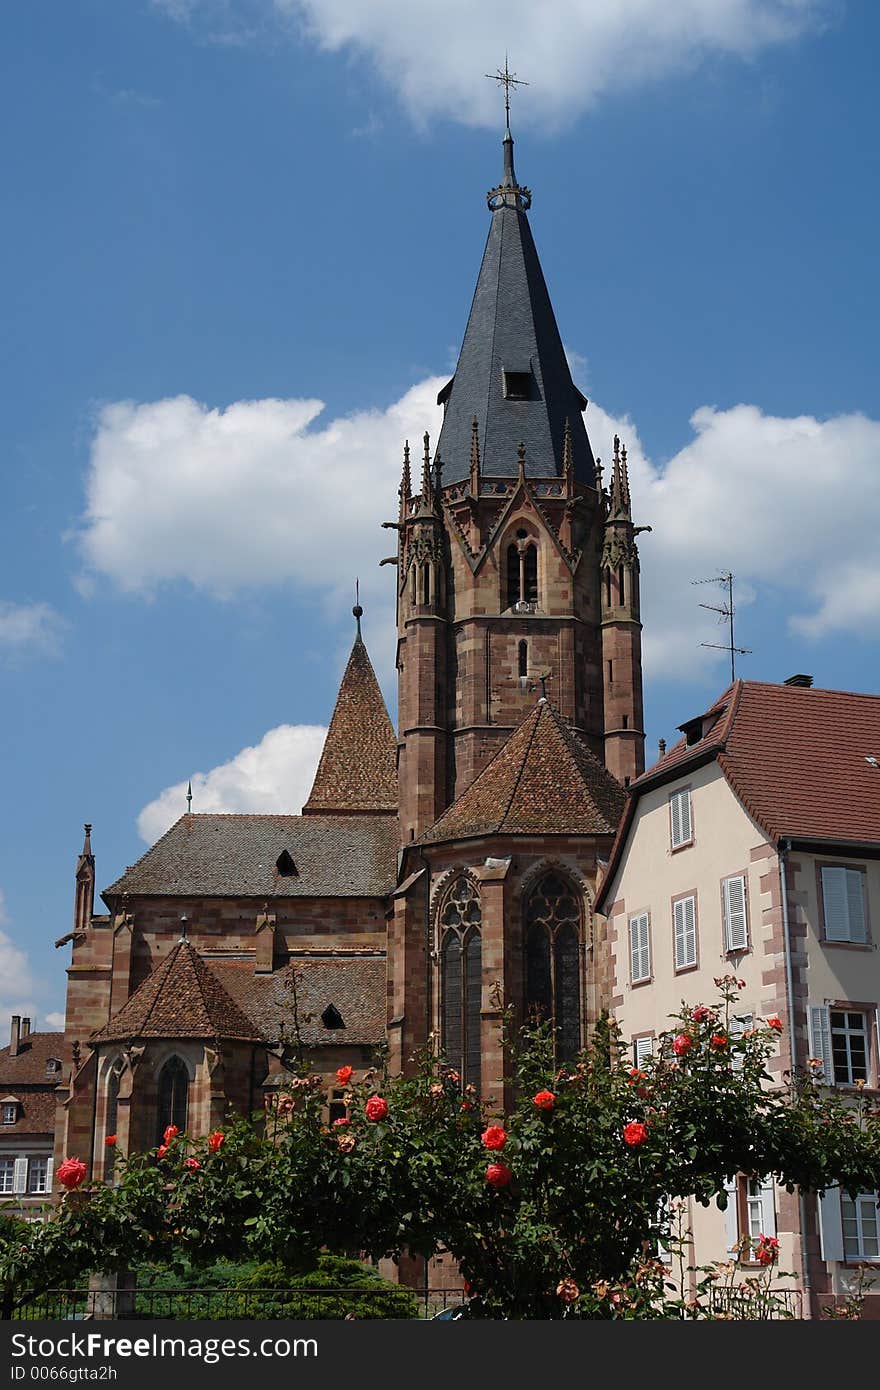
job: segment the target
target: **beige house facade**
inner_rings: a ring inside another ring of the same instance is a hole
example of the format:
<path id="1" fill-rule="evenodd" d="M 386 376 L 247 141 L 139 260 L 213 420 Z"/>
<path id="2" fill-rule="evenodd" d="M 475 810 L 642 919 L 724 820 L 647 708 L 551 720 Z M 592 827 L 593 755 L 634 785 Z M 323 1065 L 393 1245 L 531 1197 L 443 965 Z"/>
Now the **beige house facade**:
<path id="1" fill-rule="evenodd" d="M 610 1005 L 637 1066 L 656 1048 L 680 1007 L 718 1001 L 717 978 L 731 974 L 739 982 L 728 1028 L 735 1033 L 774 1016 L 782 1022 L 778 1050 L 768 1069 L 782 1083 L 788 1071 L 809 1072 L 854 1098 L 878 1094 L 880 975 L 877 934 L 880 917 L 880 765 L 880 697 L 814 689 L 808 676 L 780 685 L 737 681 L 703 714 L 681 725 L 682 739 L 631 786 L 626 810 L 598 896 L 597 910 L 605 915 L 613 985 Z M 778 1283 L 797 1292 L 791 1302 L 807 1318 L 846 1298 L 860 1278 L 879 1276 L 865 1310 L 880 1317 L 880 1217 L 877 1192 L 850 1197 L 835 1190 L 821 1198 L 791 1194 L 761 1175 L 730 1175 L 727 1211 L 692 1205 L 681 1222 L 689 1237 L 689 1265 L 727 1259 L 737 1248 L 747 1256 L 760 1233 L 779 1239 L 779 1269 L 797 1276 Z"/>

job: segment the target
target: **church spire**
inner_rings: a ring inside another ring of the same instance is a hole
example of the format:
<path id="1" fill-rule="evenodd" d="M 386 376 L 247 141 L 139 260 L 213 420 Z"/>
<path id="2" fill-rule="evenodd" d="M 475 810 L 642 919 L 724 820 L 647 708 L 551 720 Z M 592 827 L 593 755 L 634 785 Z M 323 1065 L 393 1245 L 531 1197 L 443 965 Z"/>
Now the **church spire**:
<path id="1" fill-rule="evenodd" d="M 516 478 L 518 473 L 517 443 L 525 442 L 529 477 L 562 477 L 566 419 L 570 421 L 573 474 L 575 481 L 594 487 L 596 466 L 582 417 L 588 401 L 574 385 L 526 213 L 531 204 L 531 191 L 518 181 L 514 167 L 513 140 L 509 126 L 504 129 L 502 181 L 488 193 L 491 224 L 455 374 L 437 397 L 445 410 L 436 452 L 443 457 L 445 485 L 467 481 L 471 475 L 473 422 L 476 417 L 481 450 L 481 473 L 486 478 Z M 496 77 L 506 86 L 516 80 L 506 66 Z"/>

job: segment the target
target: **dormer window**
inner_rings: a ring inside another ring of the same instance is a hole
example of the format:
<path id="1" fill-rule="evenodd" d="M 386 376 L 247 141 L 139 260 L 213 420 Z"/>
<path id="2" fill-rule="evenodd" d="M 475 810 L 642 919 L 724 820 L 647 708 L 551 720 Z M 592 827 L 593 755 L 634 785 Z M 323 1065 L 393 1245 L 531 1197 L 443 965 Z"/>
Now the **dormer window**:
<path id="1" fill-rule="evenodd" d="M 11 1101 L 2 1103 L 2 1125 L 14 1125 L 18 1117 L 18 1102 L 14 1101 Z"/>
<path id="2" fill-rule="evenodd" d="M 62 1068 L 62 1064 L 60 1059 L 51 1057 L 47 1059 L 46 1066 L 46 1072 L 47 1076 L 55 1075 L 61 1072 Z"/>
<path id="3" fill-rule="evenodd" d="M 532 374 L 530 370 L 514 369 L 504 369 L 503 373 L 504 391 L 505 398 L 509 400 L 527 400 L 531 398 L 532 390 Z"/>
<path id="4" fill-rule="evenodd" d="M 288 850 L 285 849 L 281 852 L 276 861 L 276 869 L 279 875 L 283 877 L 295 877 L 299 875 L 294 861 Z"/>
<path id="5" fill-rule="evenodd" d="M 345 1024 L 340 1012 L 335 1005 L 329 1004 L 320 1016 L 324 1027 L 328 1029 L 340 1029 L 345 1028 Z"/>

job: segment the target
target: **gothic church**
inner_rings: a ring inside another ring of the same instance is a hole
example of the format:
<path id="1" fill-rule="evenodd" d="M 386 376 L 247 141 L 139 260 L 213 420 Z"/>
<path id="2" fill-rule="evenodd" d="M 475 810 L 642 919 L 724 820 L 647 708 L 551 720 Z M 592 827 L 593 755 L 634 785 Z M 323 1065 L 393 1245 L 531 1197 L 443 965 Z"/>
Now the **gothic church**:
<path id="1" fill-rule="evenodd" d="M 592 918 L 599 860 L 609 855 L 629 782 L 644 770 L 638 559 L 625 453 L 616 439 L 607 487 L 584 425 L 585 398 L 573 384 L 530 228 L 530 192 L 516 180 L 509 128 L 503 142 L 503 179 L 489 194 L 490 229 L 455 374 L 439 395 L 445 414 L 434 452 L 426 435 L 420 465 L 405 446 L 391 564 L 397 585 L 399 732 L 394 732 L 361 633 L 361 614 L 313 787 L 301 815 L 187 814 L 101 894 L 106 911 L 95 911 L 96 868 L 88 830 L 77 864 L 74 928 L 56 944 L 71 947 L 55 1156 L 81 1155 L 101 1177 L 110 1133 L 124 1151 L 153 1147 L 168 1122 L 204 1135 L 228 1116 L 264 1110 L 293 1058 L 326 1076 L 332 1118 L 344 1105 L 334 1075 L 340 1064 L 367 1065 L 377 1044 L 387 1041 L 392 1069 L 406 1071 L 430 1038 L 438 1040 L 450 1062 L 500 1108 L 506 1096 L 499 1028 L 506 1005 L 522 1020 L 536 1007 L 553 1019 L 561 1058 L 575 1052 L 611 990 L 601 921 Z"/>

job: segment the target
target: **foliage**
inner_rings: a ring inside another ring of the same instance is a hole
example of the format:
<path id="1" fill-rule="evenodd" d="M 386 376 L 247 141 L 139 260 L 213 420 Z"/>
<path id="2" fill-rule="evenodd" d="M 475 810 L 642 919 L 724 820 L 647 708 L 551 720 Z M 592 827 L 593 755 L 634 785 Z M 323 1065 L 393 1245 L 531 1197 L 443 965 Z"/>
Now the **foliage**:
<path id="1" fill-rule="evenodd" d="M 225 1259 L 276 1263 L 302 1274 L 317 1267 L 324 1251 L 358 1258 L 449 1250 L 471 1288 L 470 1315 L 492 1317 L 611 1317 L 619 1314 L 596 1286 L 638 1289 L 639 1317 L 664 1301 L 663 1278 L 652 1266 L 658 1240 L 668 1238 L 667 1202 L 680 1196 L 725 1206 L 724 1181 L 741 1172 L 818 1192 L 836 1182 L 852 1193 L 880 1188 L 880 1119 L 876 1105 L 861 1095 L 855 1105 L 807 1077 L 780 1087 L 766 1070 L 779 1030 L 764 1024 L 737 1038 L 728 1029 L 739 991 L 735 979 L 724 977 L 716 1007 L 683 1008 L 654 1056 L 638 1073 L 628 1065 L 616 1027 L 604 1019 L 589 1047 L 572 1063 L 556 1068 L 548 1030 L 528 1029 L 510 1049 L 516 1101 L 506 1117 L 466 1087 L 441 1058 L 424 1055 L 411 1078 L 388 1077 L 382 1063 L 345 1083 L 349 1120 L 329 1126 L 321 1080 L 297 1075 L 279 1098 L 265 1135 L 243 1120 L 229 1125 L 220 1146 L 174 1134 L 160 1151 L 118 1157 L 114 1186 L 97 1183 L 65 1195 L 51 1221 L 22 1230 L 15 1222 L 0 1232 L 0 1279 L 8 1294 L 70 1281 L 94 1265 L 98 1251 L 106 1270 L 157 1260 L 175 1269 Z M 486 1174 L 494 1164 L 510 1175 L 497 1186 Z"/>

